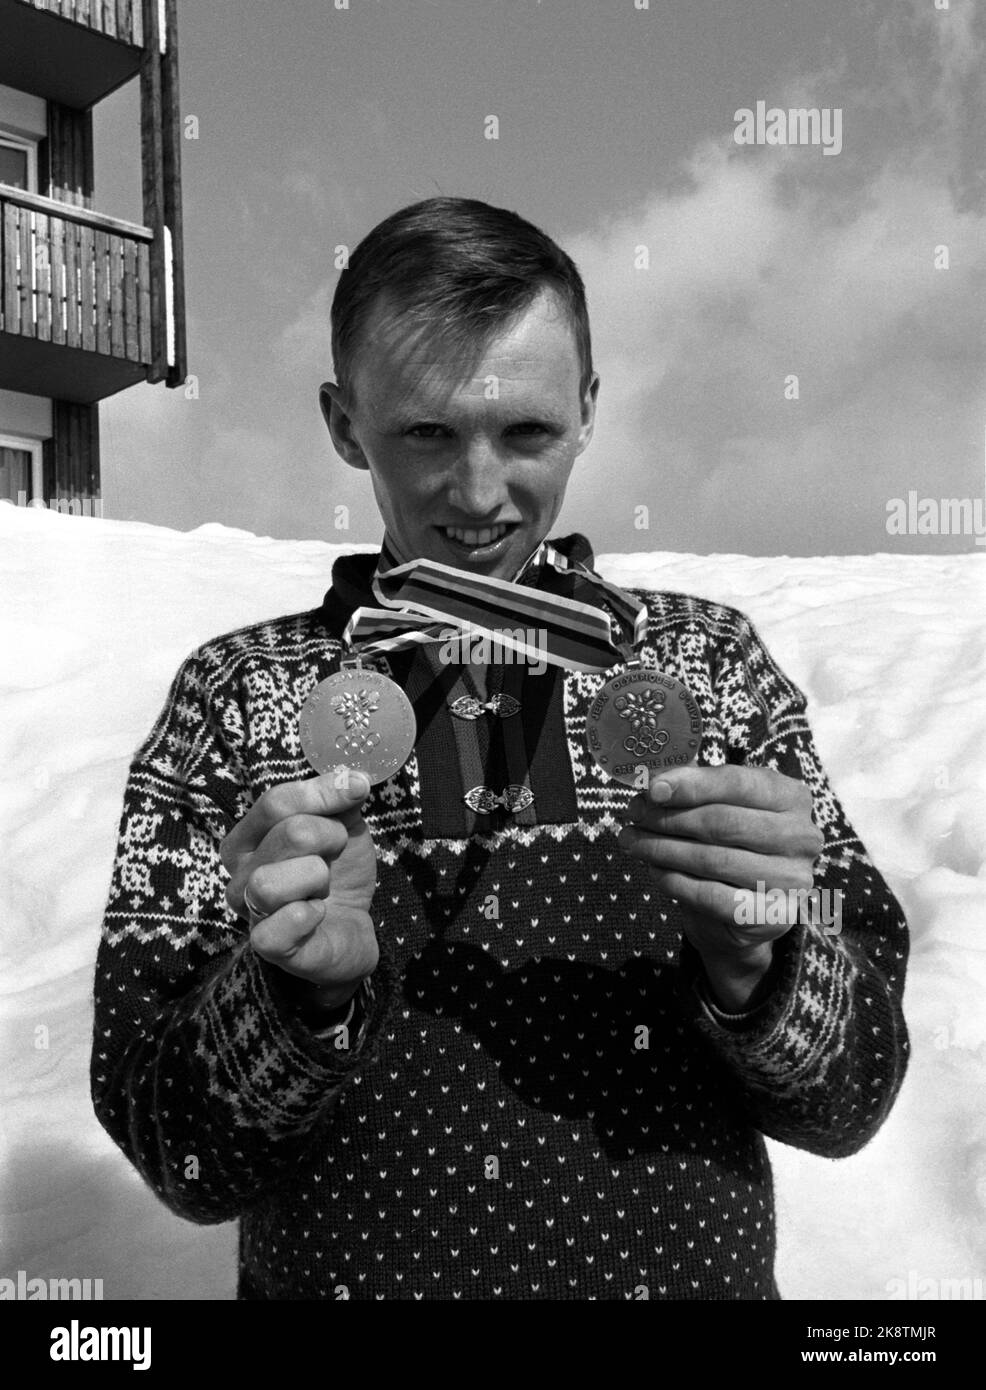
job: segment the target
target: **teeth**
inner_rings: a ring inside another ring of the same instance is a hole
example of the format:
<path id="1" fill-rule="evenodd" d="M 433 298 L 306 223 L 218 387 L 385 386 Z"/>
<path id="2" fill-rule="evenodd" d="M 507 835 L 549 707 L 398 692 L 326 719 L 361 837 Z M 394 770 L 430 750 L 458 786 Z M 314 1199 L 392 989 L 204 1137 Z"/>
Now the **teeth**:
<path id="1" fill-rule="evenodd" d="M 508 528 L 504 523 L 491 528 L 484 528 L 480 530 L 468 530 L 460 528 L 450 527 L 444 527 L 445 535 L 472 546 L 485 546 L 498 539 L 505 534 Z"/>

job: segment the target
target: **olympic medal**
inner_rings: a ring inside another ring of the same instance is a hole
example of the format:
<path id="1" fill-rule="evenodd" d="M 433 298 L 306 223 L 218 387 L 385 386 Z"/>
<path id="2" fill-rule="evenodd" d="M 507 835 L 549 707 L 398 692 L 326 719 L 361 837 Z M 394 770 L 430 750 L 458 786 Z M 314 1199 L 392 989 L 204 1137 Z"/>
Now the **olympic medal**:
<path id="1" fill-rule="evenodd" d="M 413 707 L 401 688 L 390 678 L 373 670 L 356 665 L 347 666 L 320 682 L 307 698 L 300 715 L 299 732 L 302 749 L 308 762 L 320 774 L 342 765 L 365 773 L 372 786 L 386 781 L 404 765 L 413 750 L 417 732 Z"/>
<path id="2" fill-rule="evenodd" d="M 595 696 L 588 710 L 586 740 L 589 753 L 607 775 L 628 786 L 641 787 L 643 768 L 648 774 L 691 762 L 698 756 L 702 734 L 702 719 L 696 700 L 684 684 L 654 668 L 630 665 L 624 672 L 608 681 Z"/>

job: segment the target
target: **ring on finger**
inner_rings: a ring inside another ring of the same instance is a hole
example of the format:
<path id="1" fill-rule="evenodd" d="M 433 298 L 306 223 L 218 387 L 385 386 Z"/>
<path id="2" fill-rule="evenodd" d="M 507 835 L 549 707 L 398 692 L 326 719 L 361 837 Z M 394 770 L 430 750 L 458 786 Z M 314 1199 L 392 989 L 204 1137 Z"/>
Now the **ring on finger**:
<path id="1" fill-rule="evenodd" d="M 249 888 L 245 887 L 243 893 L 243 901 L 250 915 L 250 924 L 253 925 L 258 921 L 263 920 L 268 914 L 257 906 L 250 897 Z"/>

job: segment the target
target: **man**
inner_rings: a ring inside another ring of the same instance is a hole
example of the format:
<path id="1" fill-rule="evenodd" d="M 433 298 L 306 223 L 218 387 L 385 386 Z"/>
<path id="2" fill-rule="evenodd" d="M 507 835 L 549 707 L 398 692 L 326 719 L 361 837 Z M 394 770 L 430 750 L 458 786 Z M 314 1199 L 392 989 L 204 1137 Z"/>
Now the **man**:
<path id="1" fill-rule="evenodd" d="M 371 789 L 359 773 L 313 775 L 299 743 L 299 714 L 308 694 L 354 650 L 370 651 L 358 615 L 437 561 L 439 613 L 461 601 L 478 619 L 554 598 L 608 612 L 584 536 L 548 543 L 575 460 L 591 440 L 597 395 L 583 285 L 574 264 L 550 239 L 514 214 L 470 200 L 438 197 L 399 211 L 368 234 L 340 279 L 332 309 L 335 383 L 322 386 L 321 404 L 336 451 L 369 474 L 386 531 L 380 554 L 341 557 L 321 607 L 213 639 L 186 660 L 131 770 L 97 970 L 92 1086 L 98 1116 L 162 1200 L 191 1221 L 241 1220 L 239 1297 L 259 1299 L 777 1299 L 773 1192 L 763 1134 L 831 1158 L 855 1153 L 880 1127 L 901 1085 L 909 1049 L 900 1007 L 908 938 L 900 910 L 848 823 L 817 759 L 801 694 L 775 665 L 748 620 L 732 609 L 674 593 L 629 591 L 647 618 L 641 641 L 602 668 L 566 657 L 565 633 L 552 632 L 548 666 L 444 661 L 407 606 L 393 643 L 366 663 L 394 679 L 414 705 L 417 741 L 405 767 Z M 585 751 L 586 709 L 629 653 L 686 684 L 705 724 L 699 760 L 634 789 L 608 778 Z M 842 893 L 839 930 L 808 913 L 748 911 L 770 890 L 807 890 L 812 884 Z"/>

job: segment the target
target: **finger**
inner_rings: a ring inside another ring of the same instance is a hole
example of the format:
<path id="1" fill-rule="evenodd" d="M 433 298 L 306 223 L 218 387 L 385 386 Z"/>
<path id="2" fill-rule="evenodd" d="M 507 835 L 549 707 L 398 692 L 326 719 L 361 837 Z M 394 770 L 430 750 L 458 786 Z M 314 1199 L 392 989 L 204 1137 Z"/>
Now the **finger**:
<path id="1" fill-rule="evenodd" d="M 232 870 L 243 857 L 253 853 L 273 827 L 282 821 L 297 815 L 346 816 L 357 808 L 370 792 L 369 780 L 363 772 L 341 768 L 313 778 L 281 784 L 265 791 L 222 842 L 220 853 L 225 866 Z"/>
<path id="2" fill-rule="evenodd" d="M 716 802 L 725 803 L 757 810 L 778 811 L 793 810 L 812 805 L 810 792 L 805 784 L 769 768 L 740 765 L 702 766 L 693 764 L 654 774 L 649 783 L 647 799 L 650 803 L 668 805 L 683 809 Z M 670 788 L 670 795 L 661 790 L 662 786 Z"/>
<path id="3" fill-rule="evenodd" d="M 685 908 L 698 915 L 702 921 L 711 920 L 712 925 L 728 928 L 728 938 L 733 947 L 746 947 L 759 942 L 777 939 L 800 921 L 799 898 L 778 894 L 768 915 L 763 906 L 764 899 L 730 885 L 697 878 L 679 872 L 654 870 L 652 875 L 661 893 L 676 900 Z"/>
<path id="4" fill-rule="evenodd" d="M 790 813 L 763 811 L 719 803 L 713 803 L 692 809 L 679 809 L 651 805 L 642 797 L 635 797 L 622 817 L 624 823 L 665 835 L 698 840 L 707 843 L 798 857 L 809 857 L 813 863 L 824 847 L 824 836 L 807 816 Z"/>
<path id="5" fill-rule="evenodd" d="M 728 846 L 662 836 L 626 825 L 618 836 L 617 844 L 631 856 L 662 870 L 681 872 L 698 878 L 730 884 L 740 888 L 756 889 L 758 883 L 771 888 L 810 889 L 813 882 L 810 865 L 803 859 L 761 854 Z"/>
<path id="6" fill-rule="evenodd" d="M 344 984 L 375 969 L 378 952 L 365 914 L 353 914 L 351 920 L 343 920 L 331 926 L 326 922 L 326 910 L 324 901 L 289 902 L 251 928 L 250 945 L 263 958 L 291 975 L 314 982 Z"/>
<path id="7" fill-rule="evenodd" d="M 227 896 L 234 908 L 238 901 L 252 911 L 252 915 L 260 919 L 271 916 L 282 907 L 293 902 L 303 902 L 309 899 L 323 900 L 328 895 L 330 886 L 330 869 L 322 858 L 314 855 L 306 857 L 267 863 L 252 869 L 246 876 L 237 898 L 236 892 L 232 887 Z"/>
<path id="8" fill-rule="evenodd" d="M 231 875 L 226 896 L 233 906 L 238 908 L 247 880 L 260 865 L 304 858 L 315 855 L 328 862 L 340 855 L 347 845 L 351 832 L 340 818 L 299 815 L 278 822 L 268 833 L 253 854 L 242 855 Z"/>
<path id="9" fill-rule="evenodd" d="M 681 905 L 700 915 L 728 925 L 733 925 L 735 921 L 737 891 L 735 887 L 723 883 L 696 877 L 680 872 L 654 870 L 653 877 L 661 893 L 668 897 L 676 899 Z"/>
<path id="10" fill-rule="evenodd" d="M 250 935 L 251 947 L 268 962 L 297 975 L 305 975 L 309 969 L 316 974 L 323 963 L 321 959 L 324 947 L 320 945 L 319 929 L 325 917 L 325 903 L 319 899 L 289 902 L 252 925 Z M 299 958 L 306 960 L 306 966 L 299 966 Z"/>

